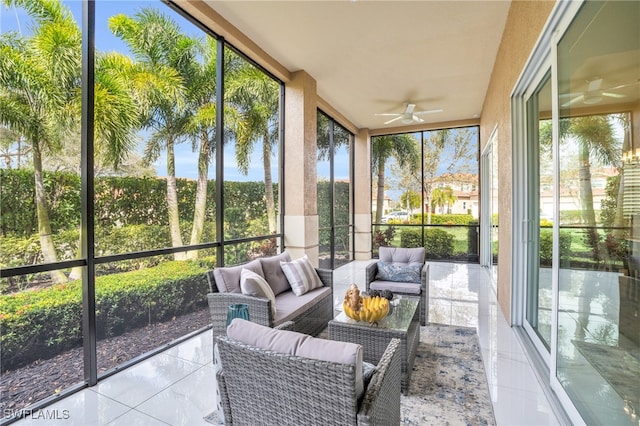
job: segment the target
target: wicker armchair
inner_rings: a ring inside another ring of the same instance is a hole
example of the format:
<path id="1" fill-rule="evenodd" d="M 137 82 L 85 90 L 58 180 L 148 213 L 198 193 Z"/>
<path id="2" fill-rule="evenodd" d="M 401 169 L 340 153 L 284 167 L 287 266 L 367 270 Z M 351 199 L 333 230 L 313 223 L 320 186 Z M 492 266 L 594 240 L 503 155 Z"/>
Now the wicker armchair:
<path id="1" fill-rule="evenodd" d="M 379 260 L 385 262 L 397 264 L 407 264 L 415 261 L 424 263 L 420 273 L 420 283 L 404 283 L 384 281 L 378 278 L 378 264 L 377 261 L 366 266 L 365 274 L 366 292 L 371 289 L 382 290 L 390 290 L 393 294 L 397 294 L 413 296 L 419 296 L 420 300 L 418 308 L 420 317 L 420 324 L 424 326 L 428 321 L 429 279 L 429 266 L 424 260 L 424 248 L 410 249 L 405 248 L 383 247 L 379 247 Z"/>
<path id="2" fill-rule="evenodd" d="M 216 338 L 222 367 L 216 374 L 226 425 L 322 425 L 371 425 L 390 426 L 400 424 L 400 384 L 401 378 L 400 341 L 392 338 L 360 402 L 356 396 L 355 381 L 355 366 L 318 360 L 274 352 L 243 344 L 223 335 Z"/>
<path id="3" fill-rule="evenodd" d="M 228 308 L 231 304 L 243 303 L 248 305 L 250 318 L 252 322 L 271 327 L 280 324 L 273 317 L 269 299 L 250 296 L 239 293 L 219 292 L 212 269 L 206 273 L 210 288 L 208 296 L 208 302 L 212 325 L 214 340 L 217 336 L 225 333 Z M 286 321 L 295 321 L 296 331 L 311 335 L 318 335 L 327 325 L 328 321 L 333 318 L 333 270 L 315 269 L 323 284 L 332 290 L 322 300 L 309 306 L 293 318 L 287 318 Z"/>

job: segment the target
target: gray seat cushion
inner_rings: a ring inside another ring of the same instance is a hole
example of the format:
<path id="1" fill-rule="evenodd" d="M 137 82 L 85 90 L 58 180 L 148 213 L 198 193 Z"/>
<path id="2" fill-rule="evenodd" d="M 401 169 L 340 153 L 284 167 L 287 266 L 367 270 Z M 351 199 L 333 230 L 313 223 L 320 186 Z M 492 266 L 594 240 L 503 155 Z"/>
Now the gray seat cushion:
<path id="1" fill-rule="evenodd" d="M 399 293 L 414 294 L 419 295 L 421 292 L 421 286 L 420 284 L 405 282 L 397 282 L 377 280 L 370 283 L 370 288 L 376 290 L 388 290 L 394 293 Z"/>
<path id="2" fill-rule="evenodd" d="M 292 291 L 282 293 L 276 296 L 276 303 L 277 313 L 274 320 L 274 325 L 278 325 L 290 320 L 295 321 L 296 318 L 309 309 L 322 301 L 325 297 L 332 297 L 332 292 L 330 287 L 323 287 L 312 290 L 300 296 L 296 296 Z"/>

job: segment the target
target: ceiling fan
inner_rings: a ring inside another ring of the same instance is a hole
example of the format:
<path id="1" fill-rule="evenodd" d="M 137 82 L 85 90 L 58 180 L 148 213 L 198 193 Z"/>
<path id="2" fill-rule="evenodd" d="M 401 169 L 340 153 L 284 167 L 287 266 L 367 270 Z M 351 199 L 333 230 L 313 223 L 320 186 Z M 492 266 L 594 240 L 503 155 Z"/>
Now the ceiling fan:
<path id="1" fill-rule="evenodd" d="M 570 100 L 562 104 L 562 107 L 567 107 L 579 102 L 581 102 L 587 105 L 591 105 L 596 104 L 602 101 L 604 97 L 617 98 L 622 98 L 627 95 L 613 92 L 611 91 L 616 90 L 626 87 L 638 84 L 640 81 L 624 84 L 603 89 L 601 88 L 603 80 L 603 77 L 594 77 L 594 78 L 587 80 L 587 91 L 565 94 L 561 94 L 560 97 L 570 97 Z"/>
<path id="2" fill-rule="evenodd" d="M 404 112 L 400 113 L 378 113 L 374 115 L 381 116 L 387 116 L 396 117 L 389 120 L 384 123 L 385 125 L 400 120 L 404 124 L 421 123 L 425 121 L 419 116 L 427 114 L 436 113 L 444 111 L 442 109 L 438 109 L 419 111 L 415 111 L 416 105 L 411 103 L 406 103 Z"/>

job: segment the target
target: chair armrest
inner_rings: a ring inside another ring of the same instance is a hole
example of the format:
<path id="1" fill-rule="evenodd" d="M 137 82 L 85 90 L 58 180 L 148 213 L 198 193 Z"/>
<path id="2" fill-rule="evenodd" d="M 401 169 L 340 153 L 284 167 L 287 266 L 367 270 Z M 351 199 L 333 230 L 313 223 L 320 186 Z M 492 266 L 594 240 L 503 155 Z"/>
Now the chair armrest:
<path id="1" fill-rule="evenodd" d="M 226 385 L 224 371 L 220 369 L 216 374 L 217 385 L 221 403 L 222 409 L 224 415 L 225 425 L 232 425 L 233 423 L 231 412 L 231 405 Z"/>
<path id="2" fill-rule="evenodd" d="M 401 366 L 401 357 L 400 340 L 394 338 L 390 342 L 382 356 L 379 362 L 363 397 L 357 417 L 357 425 L 396 425 L 400 423 Z"/>
<path id="3" fill-rule="evenodd" d="M 367 265 L 365 271 L 365 280 L 366 286 L 365 291 L 369 291 L 370 285 L 371 282 L 375 281 L 378 271 L 377 262 L 374 262 Z"/>
<path id="4" fill-rule="evenodd" d="M 429 265 L 426 261 L 422 267 L 421 274 L 421 283 L 422 291 L 428 291 L 429 275 Z"/>
<path id="5" fill-rule="evenodd" d="M 333 289 L 333 270 L 327 269 L 315 268 L 318 275 L 320 279 L 324 285 L 325 286 L 330 288 Z"/>
<path id="6" fill-rule="evenodd" d="M 293 321 L 287 321 L 274 327 L 274 329 L 283 330 L 295 331 L 295 322 Z"/>
<path id="7" fill-rule="evenodd" d="M 212 324 L 214 340 L 217 335 L 222 335 L 226 333 L 226 324 L 228 309 L 231 304 L 243 303 L 248 305 L 249 313 L 249 319 L 253 322 L 271 327 L 273 322 L 270 300 L 246 295 L 239 293 L 224 293 L 216 292 L 207 294 L 209 308 Z"/>

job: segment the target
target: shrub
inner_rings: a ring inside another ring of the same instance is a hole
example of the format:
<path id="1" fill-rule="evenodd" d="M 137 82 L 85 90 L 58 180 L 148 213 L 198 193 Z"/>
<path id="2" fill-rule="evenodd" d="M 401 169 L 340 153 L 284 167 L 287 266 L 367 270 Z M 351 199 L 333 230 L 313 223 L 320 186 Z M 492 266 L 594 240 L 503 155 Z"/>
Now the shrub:
<path id="1" fill-rule="evenodd" d="M 475 220 L 472 215 L 468 214 L 431 214 L 431 224 L 436 225 L 468 225 Z M 415 217 L 417 219 L 416 223 L 421 223 L 422 215 L 420 214 L 416 214 Z M 424 217 L 424 223 L 427 224 L 427 215 L 425 212 Z"/>
<path id="2" fill-rule="evenodd" d="M 207 269 L 201 262 L 165 262 L 153 268 L 105 276 L 96 278 L 96 321 L 98 338 L 111 337 L 156 321 L 163 321 L 175 316 L 193 311 L 206 304 L 207 282 L 205 273 Z M 15 368 L 40 358 L 47 359 L 63 351 L 80 345 L 82 341 L 82 289 L 80 280 L 39 290 L 0 296 L 0 327 L 3 331 L 0 340 L 3 358 L 2 363 L 3 368 Z"/>
<path id="3" fill-rule="evenodd" d="M 432 259 L 449 258 L 453 256 L 454 250 L 454 236 L 451 234 L 441 229 L 424 229 L 424 244 L 426 257 Z M 402 231 L 400 242 L 401 246 L 410 248 L 421 247 L 422 241 L 421 235 L 419 229 L 406 229 Z"/>
<path id="4" fill-rule="evenodd" d="M 454 250 L 454 236 L 451 234 L 441 229 L 426 229 L 424 232 L 426 257 L 434 259 L 449 258 L 453 256 Z"/>
<path id="5" fill-rule="evenodd" d="M 551 229 L 540 229 L 540 244 L 539 249 L 541 266 L 552 266 L 553 244 L 553 233 Z M 560 257 L 563 264 L 565 264 L 569 261 L 571 254 L 571 247 L 572 237 L 570 231 L 560 231 L 559 241 L 560 253 Z"/>
<path id="6" fill-rule="evenodd" d="M 393 226 L 387 226 L 383 231 L 379 229 L 374 231 L 373 244 L 374 250 L 382 246 L 390 246 L 395 236 L 396 228 Z"/>
<path id="7" fill-rule="evenodd" d="M 400 242 L 400 247 L 414 248 L 422 246 L 422 239 L 420 229 L 405 229 L 401 231 Z"/>

